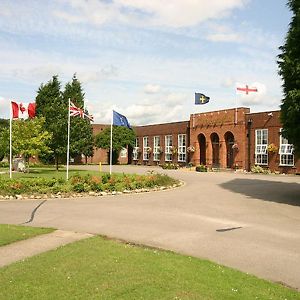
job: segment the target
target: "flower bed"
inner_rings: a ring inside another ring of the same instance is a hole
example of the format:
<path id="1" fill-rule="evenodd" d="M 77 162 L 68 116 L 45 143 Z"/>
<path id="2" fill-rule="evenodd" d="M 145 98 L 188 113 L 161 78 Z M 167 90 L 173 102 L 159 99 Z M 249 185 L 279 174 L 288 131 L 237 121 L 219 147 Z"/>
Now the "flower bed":
<path id="1" fill-rule="evenodd" d="M 101 176 L 83 175 L 78 174 L 71 177 L 69 181 L 62 179 L 50 178 L 21 178 L 12 180 L 8 179 L 0 178 L 0 194 L 2 197 L 17 197 L 21 195 L 46 195 L 76 193 L 103 192 L 120 192 L 144 189 L 153 189 L 159 187 L 167 187 L 176 185 L 180 182 L 166 175 L 160 174 L 139 175 L 133 174 L 116 174 L 110 175 L 105 173 Z"/>

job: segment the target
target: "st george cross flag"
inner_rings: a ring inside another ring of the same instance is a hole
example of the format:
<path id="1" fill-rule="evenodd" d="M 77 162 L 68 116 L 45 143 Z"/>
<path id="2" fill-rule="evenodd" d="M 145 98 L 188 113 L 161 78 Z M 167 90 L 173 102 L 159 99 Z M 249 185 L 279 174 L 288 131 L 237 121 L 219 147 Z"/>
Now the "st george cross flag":
<path id="1" fill-rule="evenodd" d="M 249 94 L 249 93 L 254 92 L 258 92 L 258 91 L 257 87 L 250 87 L 250 86 L 246 84 L 236 83 L 236 94 L 250 95 Z"/>
<path id="2" fill-rule="evenodd" d="M 69 107 L 70 116 L 78 116 L 82 118 L 86 118 L 93 122 L 94 120 L 93 121 L 93 116 L 91 115 L 86 114 L 83 110 L 84 109 L 81 109 L 77 107 L 71 102 L 70 103 L 70 109 Z"/>
<path id="3" fill-rule="evenodd" d="M 34 118 L 35 116 L 35 103 L 18 103 L 11 101 L 12 111 L 12 119 L 21 119 Z"/>
<path id="4" fill-rule="evenodd" d="M 131 129 L 131 127 L 126 117 L 115 111 L 113 111 L 113 125 L 118 126 L 123 126 L 128 128 Z"/>
<path id="5" fill-rule="evenodd" d="M 208 97 L 201 93 L 195 93 L 195 103 L 196 105 L 201 104 L 205 104 L 209 102 L 210 98 L 211 97 Z"/>

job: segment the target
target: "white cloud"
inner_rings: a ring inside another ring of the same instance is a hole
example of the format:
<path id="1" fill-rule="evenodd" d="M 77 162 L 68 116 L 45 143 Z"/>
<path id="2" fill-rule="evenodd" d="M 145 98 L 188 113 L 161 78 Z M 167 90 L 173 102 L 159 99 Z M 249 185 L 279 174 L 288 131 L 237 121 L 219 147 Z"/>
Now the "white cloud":
<path id="1" fill-rule="evenodd" d="M 1 113 L 0 118 L 9 118 L 10 106 L 9 106 L 12 99 L 10 100 L 6 98 L 0 96 L 0 103 Z"/>
<path id="2" fill-rule="evenodd" d="M 217 33 L 215 34 L 210 34 L 206 36 L 207 40 L 215 42 L 238 42 L 242 40 L 239 34 L 233 33 Z"/>
<path id="3" fill-rule="evenodd" d="M 161 90 L 161 89 L 160 85 L 154 84 L 147 84 L 146 86 L 145 84 L 144 91 L 147 94 L 156 94 L 160 92 Z"/>
<path id="4" fill-rule="evenodd" d="M 252 84 L 249 84 L 249 87 L 258 89 L 257 90 L 257 92 L 251 92 L 248 94 L 244 93 L 246 94 L 237 95 L 237 96 L 239 100 L 242 105 L 250 105 L 248 106 L 255 105 L 265 105 L 264 101 L 266 101 L 267 93 L 267 89 L 265 85 L 261 83 L 257 82 L 253 82 Z M 239 86 L 242 86 L 240 83 Z"/>
<path id="5" fill-rule="evenodd" d="M 78 22 L 82 22 L 99 25 L 112 21 L 119 21 L 151 26 L 164 26 L 177 28 L 193 26 L 209 19 L 221 18 L 228 15 L 234 9 L 243 7 L 249 0 L 212 0 L 208 1 L 204 0 L 171 0 L 167 1 L 155 0 L 127 0 L 103 1 L 92 0 L 88 1 L 80 0 L 64 0 L 63 2 L 69 5 L 71 11 L 66 12 L 65 8 L 59 8 L 54 11 L 55 16 L 61 18 L 70 23 Z M 61 1 L 56 2 L 59 5 Z"/>

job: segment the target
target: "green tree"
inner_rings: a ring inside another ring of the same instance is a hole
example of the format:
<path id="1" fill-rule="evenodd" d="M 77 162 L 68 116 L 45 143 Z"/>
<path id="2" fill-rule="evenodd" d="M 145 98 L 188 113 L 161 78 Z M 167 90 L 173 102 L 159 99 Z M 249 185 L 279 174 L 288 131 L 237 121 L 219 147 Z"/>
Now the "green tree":
<path id="1" fill-rule="evenodd" d="M 135 140 L 136 136 L 134 131 L 126 127 L 120 126 L 113 126 L 112 133 L 112 137 L 113 159 L 113 163 L 116 163 L 121 149 L 127 147 L 125 146 L 129 146 L 133 147 L 135 143 Z M 95 136 L 95 145 L 97 148 L 110 149 L 110 136 L 111 132 L 110 127 L 107 127 L 101 132 Z"/>
<path id="2" fill-rule="evenodd" d="M 86 157 L 93 155 L 93 134 L 92 127 L 89 120 L 86 118 L 75 117 L 71 117 L 70 122 L 70 155 L 74 157 L 79 156 L 83 153 Z M 80 81 L 76 78 L 76 74 L 73 75 L 72 81 L 66 84 L 63 94 L 64 103 L 68 103 L 68 98 L 79 108 L 84 109 L 84 98 L 85 94 L 83 92 Z M 87 109 L 84 113 L 88 114 Z"/>
<path id="3" fill-rule="evenodd" d="M 12 123 L 12 155 L 20 155 L 24 157 L 27 163 L 29 162 L 29 158 L 34 156 L 38 156 L 42 153 L 50 153 L 51 149 L 47 146 L 52 137 L 51 133 L 44 130 L 45 119 L 41 117 L 42 118 L 35 118 L 31 120 L 14 120 Z M 4 149 L 5 155 L 9 156 L 9 127 L 7 127 L 1 131 L 1 146 L 0 147 Z"/>
<path id="4" fill-rule="evenodd" d="M 279 73 L 283 80 L 283 86 L 284 98 L 281 105 L 281 121 L 283 125 L 283 136 L 287 138 L 289 142 L 294 144 L 295 148 L 295 152 L 299 155 L 300 151 L 300 41 L 300 0 L 288 0 L 288 6 L 293 14 L 291 22 L 287 34 L 284 45 L 280 47 L 281 53 L 278 57 Z"/>
<path id="5" fill-rule="evenodd" d="M 4 157 L 9 155 L 9 131 L 7 130 L 9 127 L 9 120 L 1 119 L 0 120 L 0 161 L 2 161 Z"/>
<path id="6" fill-rule="evenodd" d="M 44 129 L 53 135 L 51 140 L 50 140 L 48 145 L 52 151 L 50 155 L 48 154 L 41 154 L 41 159 L 50 162 L 56 162 L 56 168 L 58 169 L 59 162 L 65 160 L 67 144 L 67 103 L 62 96 L 61 91 L 61 84 L 57 75 L 45 84 L 43 84 L 39 87 L 36 98 L 36 115 L 45 117 Z"/>
<path id="7" fill-rule="evenodd" d="M 51 140 L 52 136 L 49 132 L 44 130 L 45 118 L 41 117 L 42 118 L 35 118 L 31 120 L 14 120 L 12 127 L 12 144 L 13 154 L 18 154 L 23 156 L 28 163 L 30 157 L 34 156 L 38 156 L 42 153 L 50 153 L 51 149 L 49 148 L 48 143 Z"/>

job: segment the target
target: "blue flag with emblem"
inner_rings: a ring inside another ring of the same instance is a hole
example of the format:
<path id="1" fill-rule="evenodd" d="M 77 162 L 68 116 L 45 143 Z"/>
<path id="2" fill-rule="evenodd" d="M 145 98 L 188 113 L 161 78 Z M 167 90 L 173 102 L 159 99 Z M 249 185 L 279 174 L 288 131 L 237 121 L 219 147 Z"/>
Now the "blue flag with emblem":
<path id="1" fill-rule="evenodd" d="M 208 97 L 201 93 L 195 93 L 195 103 L 196 105 L 201 104 L 199 105 L 204 104 L 205 104 L 209 102 L 210 98 L 211 97 Z"/>
<path id="2" fill-rule="evenodd" d="M 128 128 L 131 129 L 131 127 L 126 117 L 119 113 L 115 111 L 113 111 L 113 125 L 118 126 L 123 126 Z"/>

